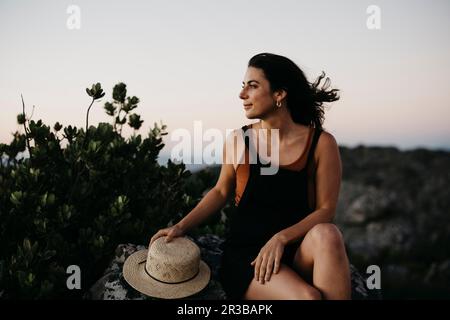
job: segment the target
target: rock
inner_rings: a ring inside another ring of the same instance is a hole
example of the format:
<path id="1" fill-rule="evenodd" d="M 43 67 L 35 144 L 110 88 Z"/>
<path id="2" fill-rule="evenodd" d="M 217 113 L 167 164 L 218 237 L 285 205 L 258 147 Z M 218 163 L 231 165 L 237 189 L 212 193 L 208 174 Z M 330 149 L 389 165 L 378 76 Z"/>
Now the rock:
<path id="1" fill-rule="evenodd" d="M 84 298 L 98 300 L 144 300 L 153 299 L 142 294 L 130 287 L 123 277 L 122 272 L 123 264 L 127 257 L 136 251 L 146 248 L 143 246 L 138 246 L 131 244 L 122 244 L 117 247 L 114 257 L 102 277 L 90 288 L 88 295 Z M 224 240 L 215 235 L 208 234 L 192 240 L 200 247 L 202 258 L 211 268 L 211 281 L 205 289 L 195 295 L 185 298 L 191 300 L 225 300 L 226 296 L 218 280 L 218 271 L 222 252 L 220 247 Z M 379 290 L 369 290 L 366 286 L 366 278 L 360 274 L 355 267 L 351 264 L 352 296 L 353 299 L 380 299 L 381 297 Z"/>
<path id="2" fill-rule="evenodd" d="M 344 182 L 343 181 L 338 211 L 342 214 L 338 215 L 339 222 L 348 225 L 361 225 L 366 224 L 372 221 L 376 221 L 381 219 L 388 218 L 396 211 L 399 202 L 398 195 L 394 192 L 388 192 L 376 188 L 372 186 L 357 185 Z"/>
<path id="3" fill-rule="evenodd" d="M 399 152 L 395 150 L 375 148 L 358 148 L 351 150 L 342 148 L 342 157 L 344 172 L 342 185 L 335 217 L 335 222 L 343 233 L 349 258 L 360 267 L 376 264 L 381 267 L 383 287 L 391 291 L 385 296 L 401 298 L 412 298 L 421 296 L 421 291 L 430 292 L 430 296 L 441 297 L 441 292 L 446 291 L 446 295 L 450 294 L 450 289 L 432 291 L 440 287 L 445 279 L 450 279 L 450 270 L 447 266 L 448 253 L 447 244 L 450 240 L 450 227 L 448 215 L 450 200 L 448 193 L 448 186 L 450 182 L 450 175 L 445 166 L 450 166 L 450 153 L 419 150 L 407 152 Z"/>
<path id="4" fill-rule="evenodd" d="M 386 220 L 382 222 L 372 222 L 360 227 L 353 226 L 349 227 L 345 227 L 339 226 L 343 232 L 344 239 L 347 249 L 353 256 L 358 257 L 366 264 L 381 264 L 382 261 L 386 261 L 386 258 L 395 257 L 398 259 L 407 257 L 414 252 L 417 239 L 414 239 L 414 228 L 411 223 L 395 217 L 394 219 Z"/>
<path id="5" fill-rule="evenodd" d="M 432 283 L 439 282 L 443 284 L 446 284 L 450 283 L 450 259 L 448 259 L 441 262 L 433 262 L 429 268 L 426 274 L 424 281 L 427 283 Z"/>

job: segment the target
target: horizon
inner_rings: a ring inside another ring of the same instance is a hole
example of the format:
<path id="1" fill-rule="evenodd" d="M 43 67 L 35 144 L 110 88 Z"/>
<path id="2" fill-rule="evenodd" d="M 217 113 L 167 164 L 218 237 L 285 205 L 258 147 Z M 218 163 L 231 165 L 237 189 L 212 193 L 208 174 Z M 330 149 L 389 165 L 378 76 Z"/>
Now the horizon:
<path id="1" fill-rule="evenodd" d="M 434 149 L 426 148 L 419 147 L 410 149 L 401 149 L 394 146 L 384 146 L 376 145 L 372 146 L 364 145 L 349 146 L 343 145 L 339 145 L 340 148 L 347 148 L 353 150 L 361 147 L 364 148 L 382 148 L 391 149 L 393 148 L 402 152 L 412 152 L 420 150 L 426 150 L 432 152 L 445 152 L 450 153 L 450 148 L 438 148 Z M 186 170 L 188 170 L 193 173 L 205 169 L 209 167 L 215 167 L 222 165 L 219 163 L 207 164 L 203 163 L 199 164 L 191 163 L 192 164 L 185 163 Z M 162 166 L 167 166 L 168 160 L 170 157 L 170 153 L 164 151 L 164 147 L 159 154 L 157 159 L 157 163 Z M 21 158 L 22 156 L 27 159 L 27 149 L 24 153 L 19 153 L 16 158 Z M 1 161 L 3 165 L 7 165 L 6 160 L 6 156 L 2 155 Z M 178 159 L 171 159 L 174 163 L 179 163 Z M 191 157 L 195 158 L 194 153 Z"/>

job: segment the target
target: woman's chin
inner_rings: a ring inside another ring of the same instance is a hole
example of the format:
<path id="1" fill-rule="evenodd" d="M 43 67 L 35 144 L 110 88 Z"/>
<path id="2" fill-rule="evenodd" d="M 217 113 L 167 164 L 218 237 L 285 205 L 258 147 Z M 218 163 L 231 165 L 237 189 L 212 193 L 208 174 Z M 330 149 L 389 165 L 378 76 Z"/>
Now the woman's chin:
<path id="1" fill-rule="evenodd" d="M 245 115 L 248 119 L 252 119 L 256 117 L 255 116 L 254 111 L 253 113 L 251 108 L 249 109 L 243 111 L 245 111 Z"/>

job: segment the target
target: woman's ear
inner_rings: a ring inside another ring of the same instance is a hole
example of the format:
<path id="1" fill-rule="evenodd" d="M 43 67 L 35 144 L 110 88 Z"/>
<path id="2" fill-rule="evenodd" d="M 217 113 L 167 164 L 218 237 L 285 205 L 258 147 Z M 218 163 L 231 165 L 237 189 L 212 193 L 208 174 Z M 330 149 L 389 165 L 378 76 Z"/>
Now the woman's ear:
<path id="1" fill-rule="evenodd" d="M 274 92 L 274 97 L 275 101 L 280 101 L 284 99 L 287 95 L 287 91 L 283 88 L 279 89 Z"/>

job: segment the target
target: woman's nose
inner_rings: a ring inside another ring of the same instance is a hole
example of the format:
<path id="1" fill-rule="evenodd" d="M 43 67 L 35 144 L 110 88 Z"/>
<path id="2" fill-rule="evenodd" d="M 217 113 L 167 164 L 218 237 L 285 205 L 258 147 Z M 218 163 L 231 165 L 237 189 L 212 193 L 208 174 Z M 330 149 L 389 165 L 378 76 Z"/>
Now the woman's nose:
<path id="1" fill-rule="evenodd" d="M 245 89 L 241 89 L 240 93 L 239 94 L 239 98 L 244 99 L 245 99 L 247 95 L 245 91 Z"/>

